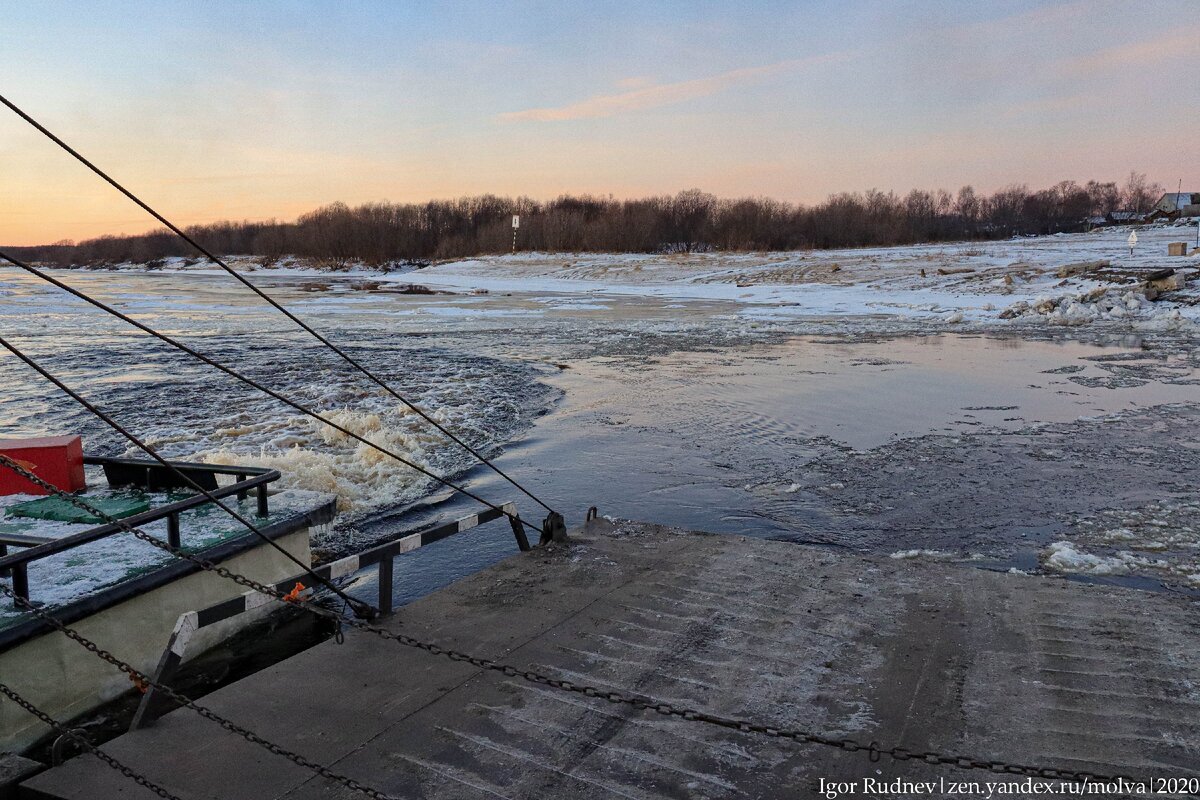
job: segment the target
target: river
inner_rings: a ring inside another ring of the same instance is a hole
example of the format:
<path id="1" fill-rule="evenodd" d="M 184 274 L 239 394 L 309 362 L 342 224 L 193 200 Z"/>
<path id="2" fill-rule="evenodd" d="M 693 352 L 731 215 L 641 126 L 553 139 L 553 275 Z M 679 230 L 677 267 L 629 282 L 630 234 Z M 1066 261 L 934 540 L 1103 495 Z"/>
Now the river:
<path id="1" fill-rule="evenodd" d="M 529 291 L 406 295 L 391 284 L 361 279 L 256 274 L 253 280 L 475 446 L 576 524 L 593 504 L 602 513 L 721 533 L 771 537 L 913 557 L 958 559 L 1003 569 L 1054 568 L 1053 542 L 1080 540 L 1074 553 L 1108 559 L 1130 548 L 1096 533 L 1138 527 L 1127 518 L 1105 528 L 1105 514 L 1133 514 L 1146 523 L 1180 513 L 1196 496 L 1164 490 L 1164 480 L 1195 467 L 1194 447 L 1175 451 L 1140 436 L 1147 419 L 1189 422 L 1199 369 L 1186 350 L 1152 349 L 1135 336 L 1000 336 L 870 324 L 846 333 L 829 321 L 820 334 L 790 319 L 764 319 L 727 300 Z M 286 485 L 337 494 L 343 522 L 317 546 L 327 555 L 344 553 L 393 533 L 472 507 L 417 474 L 23 274 L 0 272 L 0 326 L 4 335 L 170 457 L 267 465 L 283 470 Z M 59 274 L 79 288 L 312 407 L 441 475 L 457 477 L 494 501 L 515 500 L 526 518 L 538 518 L 536 504 L 471 461 L 471 457 L 226 276 L 177 272 L 79 271 Z M 8 354 L 0 358 L 0 434 L 11 437 L 79 431 L 92 454 L 134 454 L 124 441 Z M 414 596 L 512 552 L 512 538 L 494 526 L 431 548 L 401 565 L 402 598 Z M 1124 570 L 1124 580 L 1188 585 L 1199 536 L 1187 535 Z M 1159 455 L 1147 466 L 1110 448 L 1149 448 Z M 1082 566 L 1078 571 L 1106 579 L 1123 571 Z M 1053 455 L 1030 460 L 1039 447 Z"/>

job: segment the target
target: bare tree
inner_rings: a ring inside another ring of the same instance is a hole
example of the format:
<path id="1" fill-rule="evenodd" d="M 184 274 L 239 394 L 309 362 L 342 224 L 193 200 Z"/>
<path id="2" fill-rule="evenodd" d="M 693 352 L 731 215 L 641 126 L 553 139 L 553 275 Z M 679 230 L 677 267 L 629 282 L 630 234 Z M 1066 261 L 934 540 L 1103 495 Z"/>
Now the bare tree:
<path id="1" fill-rule="evenodd" d="M 606 197 L 565 195 L 550 201 L 485 195 L 417 204 L 371 203 L 352 208 L 339 202 L 309 212 L 294 222 L 220 222 L 187 228 L 188 233 L 214 251 L 230 255 L 255 255 L 268 262 L 286 255 L 305 257 L 334 268 L 353 263 L 384 265 L 411 260 L 445 259 L 508 251 L 511 244 L 511 215 L 521 214 L 520 246 L 534 251 L 659 252 L 666 250 L 775 250 L 886 245 L 959 239 L 980 239 L 1084 229 L 1088 217 L 1118 209 L 1147 210 L 1163 189 L 1134 171 L 1120 190 L 1114 183 L 1064 181 L 1036 192 L 1023 185 L 1007 186 L 985 197 L 966 185 L 957 192 L 913 190 L 903 197 L 873 189 L 863 193 L 839 193 L 811 207 L 764 198 L 721 199 L 695 188 L 670 196 L 623 200 Z M 77 243 L 63 241 L 42 247 L 11 248 L 26 258 L 65 265 L 128 262 L 147 263 L 171 256 L 193 256 L 187 245 L 164 229 L 137 236 L 105 236 Z"/>
<path id="2" fill-rule="evenodd" d="M 1131 171 L 1122 192 L 1121 198 L 1126 210 L 1142 213 L 1148 212 L 1152 206 L 1164 191 L 1161 185 L 1149 182 L 1145 173 Z"/>

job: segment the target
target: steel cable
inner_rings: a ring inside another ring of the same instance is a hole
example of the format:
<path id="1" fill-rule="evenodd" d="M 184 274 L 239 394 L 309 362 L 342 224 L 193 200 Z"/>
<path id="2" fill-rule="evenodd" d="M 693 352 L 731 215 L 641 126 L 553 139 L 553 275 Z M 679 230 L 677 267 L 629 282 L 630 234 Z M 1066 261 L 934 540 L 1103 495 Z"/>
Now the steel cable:
<path id="1" fill-rule="evenodd" d="M 1138 783 L 1136 779 L 1122 775 L 1107 775 L 1084 770 L 1022 764 L 934 751 L 916 751 L 899 746 L 883 747 L 877 742 L 864 743 L 853 738 L 832 736 L 684 708 L 639 694 L 600 688 L 561 679 L 533 670 L 527 670 L 407 636 L 325 609 L 303 600 L 294 604 L 324 619 L 336 619 L 347 626 L 408 647 L 543 686 L 645 711 L 651 711 L 676 719 L 700 723 L 740 732 L 864 753 L 874 762 L 886 754 L 894 761 L 916 761 L 968 770 L 983 770 L 996 773 L 1079 783 Z M 101 511 L 39 478 L 1 453 L 0 464 L 37 483 L 57 496 L 91 512 L 137 537 L 213 572 L 282 602 L 290 602 L 277 590 L 177 549 Z M 0 589 L 10 594 L 1 584 Z"/>
<path id="2" fill-rule="evenodd" d="M 379 612 L 368 604 L 350 597 L 328 580 L 322 577 L 271 538 L 267 536 L 256 526 L 234 509 L 222 502 L 188 475 L 163 457 L 152 447 L 124 427 L 105 412 L 73 390 L 10 342 L 0 336 L 0 345 L 71 397 L 91 413 L 103 421 L 211 502 L 221 508 L 260 539 L 298 566 L 306 573 L 350 604 L 352 608 L 372 617 Z"/>
<path id="3" fill-rule="evenodd" d="M 322 765 L 270 741 L 207 708 L 174 689 L 155 680 L 55 618 L 53 615 L 20 598 L 4 585 L 0 583 L 0 592 L 14 600 L 15 604 L 38 617 L 93 654 L 120 670 L 141 686 L 151 687 L 161 692 L 182 706 L 219 725 L 223 728 L 272 753 L 283 757 L 319 775 L 377 800 L 398 800 L 393 797 L 333 771 Z"/>
<path id="4" fill-rule="evenodd" d="M 120 320 L 188 355 L 271 397 L 293 409 L 376 451 L 461 494 L 496 511 L 538 533 L 540 529 L 463 487 L 360 435 L 300 403 L 220 362 L 132 317 L 52 276 L 32 265 L 0 250 L 0 258 L 42 280 Z M 33 366 L 27 356 L 17 356 Z M 39 367 L 34 367 L 46 377 L 50 376 Z"/>
<path id="5" fill-rule="evenodd" d="M 0 94 L 0 102 L 132 201 L 210 260 L 300 327 L 389 394 L 409 408 L 511 484 L 549 512 L 553 509 L 513 479 L 488 459 L 438 422 L 425 411 L 404 397 L 357 360 L 341 349 L 231 267 L 131 192 L 4 96 Z"/>

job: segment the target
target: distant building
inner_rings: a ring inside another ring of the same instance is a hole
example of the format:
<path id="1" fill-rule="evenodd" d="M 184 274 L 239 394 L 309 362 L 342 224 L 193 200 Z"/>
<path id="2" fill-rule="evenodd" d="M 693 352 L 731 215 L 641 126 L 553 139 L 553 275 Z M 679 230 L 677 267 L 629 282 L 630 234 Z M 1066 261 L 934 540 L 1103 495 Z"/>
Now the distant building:
<path id="1" fill-rule="evenodd" d="M 1107 217 L 1109 224 L 1118 225 L 1129 224 L 1133 224 L 1143 221 L 1144 215 L 1134 211 L 1114 211 L 1108 213 Z"/>
<path id="2" fill-rule="evenodd" d="M 1120 225 L 1126 225 L 1139 223 L 1143 221 L 1144 215 L 1138 213 L 1133 211 L 1112 211 L 1102 215 L 1096 215 L 1087 218 L 1086 222 L 1089 229 Z"/>
<path id="3" fill-rule="evenodd" d="M 1166 219 L 1174 220 L 1183 217 L 1200 217 L 1200 193 L 1165 193 L 1146 216 L 1147 221 Z"/>

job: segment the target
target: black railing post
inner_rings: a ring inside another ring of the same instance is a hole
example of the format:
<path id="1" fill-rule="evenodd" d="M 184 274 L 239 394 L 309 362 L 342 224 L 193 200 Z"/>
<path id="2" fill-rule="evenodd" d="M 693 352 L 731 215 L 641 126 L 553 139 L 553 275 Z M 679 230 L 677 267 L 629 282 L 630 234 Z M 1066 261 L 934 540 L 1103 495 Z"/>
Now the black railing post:
<path id="1" fill-rule="evenodd" d="M 382 614 L 390 614 L 393 609 L 393 585 L 394 565 L 393 556 L 387 556 L 378 563 L 378 601 L 377 606 Z"/>
<path id="2" fill-rule="evenodd" d="M 0 577 L 11 577 L 11 591 L 24 600 L 29 600 L 28 565 L 33 562 L 114 535 L 123 529 L 119 523 L 106 523 L 79 532 L 29 545 L 21 544 L 27 549 L 13 555 L 10 543 L 0 543 L 0 559 L 9 563 L 0 567 Z M 221 485 L 211 491 L 217 501 L 237 494 L 240 501 L 248 498 L 252 489 L 257 492 L 259 515 L 265 517 L 268 512 L 268 484 L 281 478 L 277 470 L 212 466 L 195 463 L 180 463 L 185 468 L 191 470 L 209 470 L 215 483 L 217 475 L 235 475 L 238 483 Z M 171 547 L 181 548 L 181 513 L 211 502 L 203 495 L 192 495 L 128 517 L 124 522 L 135 527 L 167 518 L 167 538 Z M 154 467 L 132 459 L 113 459 L 85 455 L 85 464 L 104 466 L 111 486 L 143 485 L 148 489 L 164 485 L 155 479 Z M 115 478 L 111 468 L 117 467 L 123 470 Z"/>
<path id="3" fill-rule="evenodd" d="M 172 547 L 178 550 L 181 546 L 180 515 L 177 513 L 170 513 L 167 518 L 168 526 L 168 544 Z"/>
<path id="4" fill-rule="evenodd" d="M 28 602 L 30 600 L 29 593 L 29 586 L 27 568 L 27 564 L 17 564 L 12 567 L 12 591 L 15 596 L 20 599 Z"/>
<path id="5" fill-rule="evenodd" d="M 520 551 L 525 552 L 531 549 L 523 524 L 518 515 L 515 514 L 509 517 L 509 521 Z"/>

